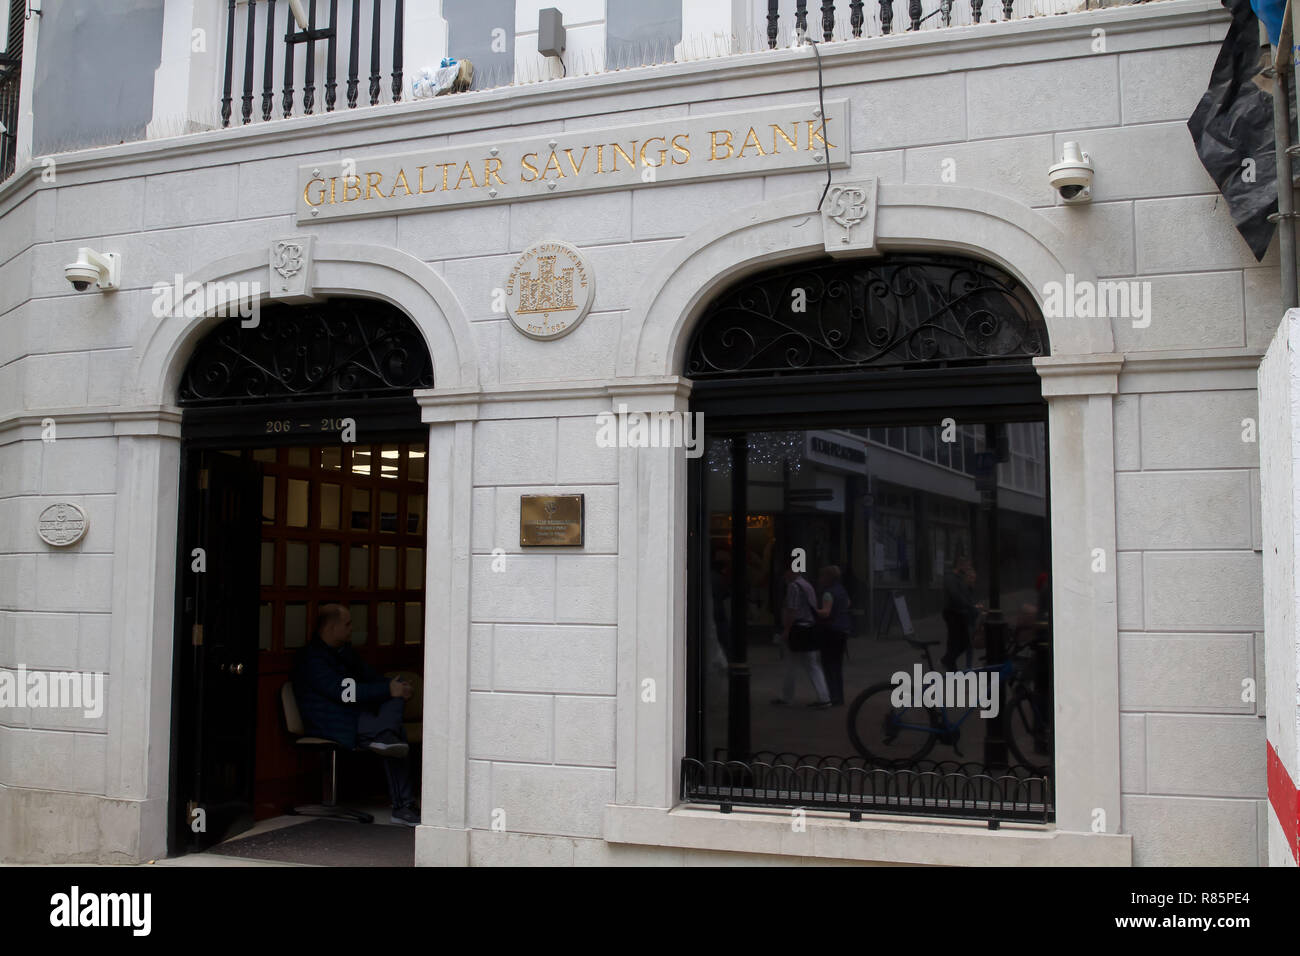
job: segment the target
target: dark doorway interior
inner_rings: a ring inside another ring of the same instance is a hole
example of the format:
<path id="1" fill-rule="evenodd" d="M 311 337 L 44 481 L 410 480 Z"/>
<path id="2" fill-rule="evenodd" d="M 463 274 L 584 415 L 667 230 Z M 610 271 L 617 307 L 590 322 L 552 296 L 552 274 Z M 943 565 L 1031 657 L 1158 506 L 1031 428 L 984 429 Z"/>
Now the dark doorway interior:
<path id="1" fill-rule="evenodd" d="M 178 399 L 183 408 L 173 696 L 169 852 L 208 848 L 296 806 L 321 802 L 320 753 L 299 751 L 286 731 L 281 690 L 290 679 L 296 653 L 309 641 L 317 610 L 323 603 L 344 603 L 352 612 L 354 645 L 365 662 L 382 673 L 404 671 L 417 688 L 404 713 L 412 752 L 418 760 L 423 656 L 427 432 L 412 390 L 433 386 L 432 365 L 422 335 L 409 317 L 387 303 L 339 297 L 303 305 L 267 304 L 251 325 L 234 316 L 216 325 L 197 345 L 182 377 Z M 389 802 L 379 758 L 369 752 L 346 753 L 338 761 L 339 804 L 383 806 Z"/>
<path id="2" fill-rule="evenodd" d="M 297 752 L 281 730 L 280 689 L 291 677 L 295 656 L 308 640 L 318 606 L 332 602 L 346 603 L 352 612 L 354 648 L 378 672 L 405 671 L 418 675 L 423 671 L 425 492 L 425 444 L 392 442 L 380 444 L 269 448 L 222 452 L 260 465 L 261 535 L 259 565 L 257 714 L 262 731 L 257 738 L 254 796 L 254 819 L 280 815 L 285 807 L 312 801 L 316 797 L 315 755 Z M 353 801 L 385 795 L 371 758 L 362 755 L 340 771 L 340 799 Z M 414 716 L 417 704 L 408 705 L 408 716 Z"/>
<path id="3" fill-rule="evenodd" d="M 318 606 L 333 602 L 346 604 L 352 612 L 354 648 L 380 673 L 423 674 L 425 497 L 425 444 L 394 441 L 380 443 L 195 450 L 187 458 L 189 510 L 195 515 L 189 540 L 206 551 L 206 570 L 196 573 L 192 559 L 182 580 L 191 642 L 182 648 L 180 783 L 187 796 L 180 807 L 189 819 L 197 806 L 206 809 L 206 828 L 187 843 L 199 850 L 296 806 L 320 800 L 319 755 L 296 748 L 282 720 L 281 687 L 291 679 L 296 654 L 308 642 Z M 376 757 L 363 753 L 340 755 L 338 799 L 344 805 L 384 805 L 388 800 Z M 413 776 L 418 788 L 419 698 L 407 703 L 408 731 L 417 763 Z"/>

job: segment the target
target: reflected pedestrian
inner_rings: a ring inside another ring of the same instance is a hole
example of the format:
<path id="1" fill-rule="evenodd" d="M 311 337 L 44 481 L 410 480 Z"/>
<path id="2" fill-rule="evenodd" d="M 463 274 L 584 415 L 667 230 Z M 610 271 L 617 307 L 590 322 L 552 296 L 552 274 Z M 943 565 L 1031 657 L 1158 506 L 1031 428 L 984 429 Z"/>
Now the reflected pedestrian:
<path id="1" fill-rule="evenodd" d="M 816 622 L 816 596 L 812 586 L 802 575 L 787 567 L 784 573 L 786 592 L 783 608 L 783 631 L 779 638 L 787 648 L 782 697 L 771 700 L 773 705 L 788 705 L 793 703 L 798 670 L 806 672 L 816 695 L 816 701 L 808 706 L 817 709 L 826 709 L 832 707 L 820 660 Z"/>
<path id="2" fill-rule="evenodd" d="M 843 584 L 840 568 L 835 565 L 828 565 L 821 570 L 818 576 L 818 588 L 822 595 L 821 606 L 815 610 L 821 622 L 820 659 L 828 690 L 832 706 L 843 706 L 843 661 L 847 642 L 852 626 L 849 610 L 851 603 L 849 595 Z"/>
<path id="3" fill-rule="evenodd" d="M 976 575 L 968 556 L 962 555 L 957 557 L 944 579 L 944 595 L 945 601 L 943 615 L 948 635 L 947 648 L 942 660 L 945 669 L 954 670 L 960 655 L 970 650 L 972 633 L 982 607 L 974 601 L 974 586 Z"/>

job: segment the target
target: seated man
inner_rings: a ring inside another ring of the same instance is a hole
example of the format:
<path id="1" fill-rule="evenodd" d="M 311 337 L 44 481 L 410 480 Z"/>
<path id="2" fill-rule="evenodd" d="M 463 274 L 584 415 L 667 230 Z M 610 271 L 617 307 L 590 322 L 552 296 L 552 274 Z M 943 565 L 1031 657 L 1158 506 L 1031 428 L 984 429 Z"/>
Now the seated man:
<path id="1" fill-rule="evenodd" d="M 401 680 L 384 678 L 362 661 L 351 646 L 351 612 L 337 603 L 319 607 L 312 640 L 298 653 L 293 678 L 295 696 L 308 734 L 334 740 L 349 749 L 365 747 L 388 759 L 384 762 L 393 809 L 392 822 L 415 826 L 419 824 L 419 813 L 412 796 L 409 768 L 409 751 L 402 722 L 404 703 L 412 694 L 412 685 Z"/>

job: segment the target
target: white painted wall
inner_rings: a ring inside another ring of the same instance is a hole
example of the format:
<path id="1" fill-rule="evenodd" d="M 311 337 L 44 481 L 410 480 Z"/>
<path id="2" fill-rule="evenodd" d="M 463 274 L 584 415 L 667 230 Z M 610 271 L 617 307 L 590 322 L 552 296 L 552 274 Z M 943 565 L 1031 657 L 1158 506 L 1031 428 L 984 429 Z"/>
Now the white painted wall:
<path id="1" fill-rule="evenodd" d="M 448 601 L 465 601 L 463 629 L 429 609 L 430 653 L 450 663 L 445 687 L 430 681 L 425 713 L 448 713 L 449 749 L 426 759 L 426 827 L 420 830 L 420 859 L 557 862 L 708 858 L 710 853 L 771 846 L 757 862 L 796 851 L 721 820 L 671 817 L 676 697 L 645 717 L 625 704 L 635 677 L 679 662 L 681 522 L 638 522 L 637 514 L 678 515 L 683 475 L 672 464 L 600 451 L 582 435 L 622 388 L 669 409 L 686 400 L 674 382 L 643 383 L 649 360 L 635 349 L 657 275 L 716 224 L 818 199 L 825 179 L 819 171 L 665 186 L 301 227 L 293 221 L 297 165 L 307 162 L 814 100 L 817 82 L 806 51 L 780 51 L 499 93 L 388 107 L 378 123 L 364 115 L 319 117 L 293 127 L 212 135 L 201 148 L 126 146 L 61 157 L 57 183 L 26 180 L 0 189 L 0 579 L 0 666 L 113 667 L 107 727 L 48 727 L 29 715 L 0 715 L 0 856 L 12 859 L 134 859 L 155 849 L 159 770 L 142 751 L 167 694 L 155 684 L 152 714 L 129 709 L 152 665 L 128 654 L 121 616 L 148 617 L 118 589 L 132 552 L 116 520 L 142 522 L 145 492 L 123 486 L 123 467 L 166 483 L 175 425 L 151 423 L 171 397 L 161 375 L 139 377 L 141 343 L 165 334 L 149 312 L 151 283 L 207 269 L 237 253 L 255 262 L 272 239 L 309 229 L 320 241 L 400 249 L 453 293 L 481 395 L 430 397 L 431 446 L 447 448 L 461 512 L 448 510 L 446 545 L 465 560 L 447 572 Z M 1150 281 L 1155 309 L 1148 329 L 1117 321 L 1088 359 L 1102 371 L 1057 370 L 1055 403 L 1053 464 L 1070 483 L 1054 501 L 1060 547 L 1113 535 L 1113 579 L 1083 582 L 1076 597 L 1095 630 L 1058 623 L 1058 640 L 1076 656 L 1058 670 L 1059 699 L 1098 709 L 1098 724 L 1075 723 L 1062 769 L 1069 824 L 1055 851 L 1075 860 L 1126 858 L 1084 836 L 1089 809 L 1101 803 L 1135 864 L 1253 865 L 1265 859 L 1264 729 L 1259 706 L 1238 699 L 1241 677 L 1263 677 L 1259 445 L 1241 442 L 1241 419 L 1258 415 L 1254 371 L 1279 317 L 1276 250 L 1256 264 L 1196 157 L 1184 124 L 1204 88 L 1228 19 L 1214 0 L 1163 3 L 823 50 L 827 96 L 850 97 L 851 176 L 880 177 L 883 234 L 961 248 L 985 241 L 952 211 L 919 213 L 888 201 L 889 187 L 954 189 L 1040 238 L 1007 240 L 1011 267 L 1042 275 L 1048 245 L 1079 274 Z M 521 337 L 490 305 L 514 255 L 543 235 L 581 246 L 599 276 L 592 314 L 573 334 L 549 344 Z M 582 552 L 525 556 L 517 548 L 518 494 L 557 490 L 586 493 L 588 545 Z M 68 553 L 50 554 L 31 533 L 34 512 L 54 494 L 84 505 L 94 530 Z M 1061 207 L 1044 175 L 1068 138 L 1092 152 L 1098 173 L 1091 206 Z M 73 296 L 61 272 L 82 243 L 125 256 L 122 291 Z M 899 829 L 888 852 L 956 863 L 1011 853 L 1008 830 L 958 850 Z M 790 216 L 713 254 L 744 257 L 799 241 Z M 598 33 L 603 3 L 570 4 L 570 49 L 586 49 L 580 21 Z M 32 831 L 36 813 L 103 819 L 95 831 Z M 1092 332 L 1058 324 L 1053 341 L 1086 353 Z M 654 823 L 607 810 L 614 802 L 660 809 Z M 514 572 L 505 577 L 487 571 L 493 547 L 506 547 Z M 1110 52 L 1091 54 L 1091 26 L 1107 24 Z M 155 615 L 155 646 L 169 647 L 169 610 Z M 41 418 L 59 421 L 59 443 L 39 441 Z M 490 831 L 492 809 L 506 808 L 509 834 Z M 432 337 L 435 318 L 414 313 Z"/>

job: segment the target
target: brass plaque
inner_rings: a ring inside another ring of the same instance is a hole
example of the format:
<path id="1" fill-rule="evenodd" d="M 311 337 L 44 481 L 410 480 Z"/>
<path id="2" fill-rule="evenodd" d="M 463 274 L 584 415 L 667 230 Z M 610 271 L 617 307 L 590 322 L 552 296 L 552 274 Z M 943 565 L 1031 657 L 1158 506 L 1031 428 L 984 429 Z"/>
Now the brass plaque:
<path id="1" fill-rule="evenodd" d="M 520 546 L 525 547 L 583 547 L 584 494 L 571 495 L 522 495 L 520 503 Z"/>

